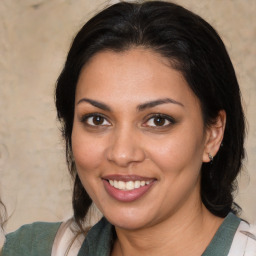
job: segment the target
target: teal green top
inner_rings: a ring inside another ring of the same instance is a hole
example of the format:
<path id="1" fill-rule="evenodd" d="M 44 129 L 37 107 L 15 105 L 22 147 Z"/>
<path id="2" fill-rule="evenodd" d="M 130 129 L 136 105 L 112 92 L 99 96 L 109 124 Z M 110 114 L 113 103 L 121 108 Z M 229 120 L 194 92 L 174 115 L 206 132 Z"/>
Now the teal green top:
<path id="1" fill-rule="evenodd" d="M 60 225 L 60 223 L 33 223 L 35 224 L 25 225 L 15 232 L 8 234 L 1 256 L 50 256 L 54 239 Z M 96 225 L 91 228 L 79 251 L 78 256 L 109 256 L 116 236 L 114 227 L 103 217 Z M 236 231 L 241 220 L 230 212 L 216 233 L 208 247 L 206 249 L 202 256 L 227 256 L 229 251 Z"/>
<path id="2" fill-rule="evenodd" d="M 7 235 L 5 244 L 4 245 L 1 256 L 44 256 L 51 255 L 52 246 L 57 232 L 61 224 L 62 223 L 53 223 L 37 222 L 32 224 L 22 226 L 21 228 L 14 232 Z"/>
<path id="3" fill-rule="evenodd" d="M 219 228 L 208 246 L 202 256 L 227 256 L 231 246 L 234 236 L 239 225 L 241 221 L 238 217 L 231 213 L 229 213 L 222 224 Z"/>

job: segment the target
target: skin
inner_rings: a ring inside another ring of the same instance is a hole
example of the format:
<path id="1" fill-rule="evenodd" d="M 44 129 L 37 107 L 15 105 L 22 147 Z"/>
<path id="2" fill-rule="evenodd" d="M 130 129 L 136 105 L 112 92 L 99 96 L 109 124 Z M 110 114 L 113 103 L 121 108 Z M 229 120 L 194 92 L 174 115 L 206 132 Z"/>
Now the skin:
<path id="1" fill-rule="evenodd" d="M 206 128 L 203 122 L 201 109 L 199 101 L 187 84 L 181 73 L 171 68 L 166 59 L 150 50 L 141 48 L 135 48 L 119 53 L 107 51 L 96 54 L 86 65 L 81 72 L 76 91 L 74 121 L 72 135 L 72 148 L 79 176 L 86 190 L 102 213 L 116 227 L 117 239 L 113 248 L 112 255 L 201 255 L 214 235 L 223 220 L 211 214 L 202 203 L 200 195 L 200 171 L 202 162 L 209 162 L 208 152 L 214 156 L 218 150 L 223 136 L 225 125 L 225 114 L 222 110 L 214 125 Z M 153 184 L 148 191 L 136 200 L 129 202 L 118 201 L 105 190 L 103 179 L 109 175 L 137 175 L 155 180 Z M 91 115 L 100 115 L 99 121 Z M 161 115 L 157 122 L 157 115 Z"/>

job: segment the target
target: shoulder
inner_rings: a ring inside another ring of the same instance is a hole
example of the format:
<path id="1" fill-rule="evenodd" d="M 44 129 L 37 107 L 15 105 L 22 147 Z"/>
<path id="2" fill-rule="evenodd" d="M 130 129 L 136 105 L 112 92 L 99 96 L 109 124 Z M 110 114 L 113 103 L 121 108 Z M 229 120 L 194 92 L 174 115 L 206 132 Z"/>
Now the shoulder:
<path id="1" fill-rule="evenodd" d="M 235 255 L 242 255 L 247 256 L 256 255 L 256 225 L 249 224 L 244 221 L 241 221 L 241 222 L 237 229 L 228 255 L 232 256 Z"/>
<path id="2" fill-rule="evenodd" d="M 112 246 L 112 242 L 113 230 L 112 226 L 104 217 L 97 223 L 92 227 L 85 227 L 86 232 L 81 232 L 79 228 L 73 218 L 72 218 L 67 221 L 62 223 L 58 231 L 53 244 L 52 252 L 52 256 L 62 256 L 64 255 L 73 256 L 98 255 L 102 255 L 100 256 L 108 255 Z"/>
<path id="3" fill-rule="evenodd" d="M 114 226 L 108 222 L 106 218 L 104 216 L 99 222 L 90 229 L 83 243 L 79 252 L 78 256 L 87 255 L 102 255 L 100 256 L 110 255 L 110 252 L 113 245 L 113 241 L 115 236 Z"/>
<path id="4" fill-rule="evenodd" d="M 28 256 L 33 255 L 50 255 L 53 242 L 57 232 L 61 224 L 61 223 L 36 222 L 31 224 L 25 225 L 20 228 L 16 231 L 8 234 L 6 237 L 6 241 L 3 248 L 2 256 L 10 256 L 8 255 L 16 256 L 20 256 L 24 255 Z"/>
<path id="5" fill-rule="evenodd" d="M 85 233 L 81 232 L 81 231 L 73 218 L 70 219 L 62 223 L 55 237 L 52 249 L 52 256 L 61 256 L 66 255 L 70 256 L 77 255 L 85 238 Z"/>

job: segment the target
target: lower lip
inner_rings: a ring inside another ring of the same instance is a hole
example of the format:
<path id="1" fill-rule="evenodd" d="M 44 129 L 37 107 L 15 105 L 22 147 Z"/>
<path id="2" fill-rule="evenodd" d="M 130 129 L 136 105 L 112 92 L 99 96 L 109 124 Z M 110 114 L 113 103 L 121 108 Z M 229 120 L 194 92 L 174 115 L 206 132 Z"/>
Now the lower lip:
<path id="1" fill-rule="evenodd" d="M 103 183 L 106 190 L 110 196 L 119 201 L 126 202 L 131 202 L 136 200 L 140 198 L 152 187 L 155 182 L 156 181 L 154 181 L 147 185 L 131 190 L 120 190 L 110 185 L 110 184 L 107 180 L 103 180 Z"/>

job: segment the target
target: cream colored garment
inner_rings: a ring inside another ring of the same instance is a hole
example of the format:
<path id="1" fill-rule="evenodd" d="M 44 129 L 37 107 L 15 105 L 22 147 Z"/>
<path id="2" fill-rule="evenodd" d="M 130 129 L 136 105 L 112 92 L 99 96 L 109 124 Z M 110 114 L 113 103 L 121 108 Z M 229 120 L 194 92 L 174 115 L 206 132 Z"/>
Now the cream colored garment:
<path id="1" fill-rule="evenodd" d="M 243 221 L 241 221 L 240 225 L 239 225 L 233 240 L 228 256 L 256 256 L 256 225 L 250 225 Z"/>
<path id="2" fill-rule="evenodd" d="M 51 256 L 77 256 L 78 253 L 85 238 L 86 237 L 82 234 L 77 236 L 75 232 L 79 229 L 73 219 L 69 219 L 68 221 L 62 223 L 58 231 L 54 241 L 52 252 Z"/>

